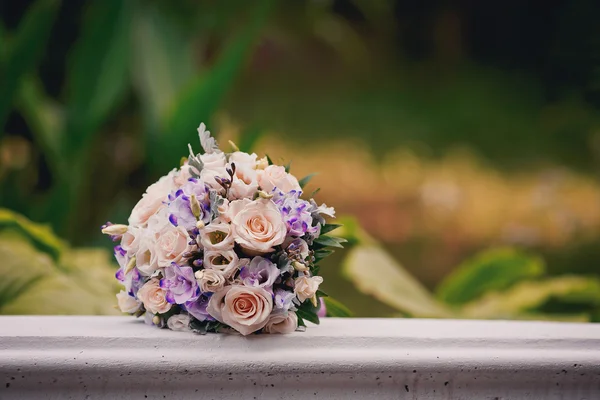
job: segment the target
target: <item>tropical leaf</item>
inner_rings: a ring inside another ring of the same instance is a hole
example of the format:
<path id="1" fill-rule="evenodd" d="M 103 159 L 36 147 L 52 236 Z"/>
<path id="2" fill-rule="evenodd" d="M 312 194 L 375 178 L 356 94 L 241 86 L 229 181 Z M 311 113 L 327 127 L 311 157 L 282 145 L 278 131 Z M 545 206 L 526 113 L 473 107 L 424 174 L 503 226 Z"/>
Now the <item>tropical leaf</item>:
<path id="1" fill-rule="evenodd" d="M 361 244 L 351 249 L 343 263 L 342 270 L 345 277 L 353 282 L 358 290 L 413 317 L 451 317 L 452 313 L 442 304 L 437 301 L 427 290 L 384 250 L 375 244 Z"/>
<path id="2" fill-rule="evenodd" d="M 511 288 L 501 292 L 490 292 L 475 301 L 465 304 L 462 308 L 462 316 L 469 318 L 487 318 L 518 319 L 533 318 L 537 315 L 540 319 L 583 318 L 590 320 L 592 312 L 600 310 L 600 280 L 596 278 L 579 276 L 560 276 L 537 281 L 523 282 L 516 284 Z M 555 312 L 550 312 L 544 308 L 550 302 L 562 304 L 562 310 L 555 307 Z M 575 309 L 568 305 L 576 305 Z"/>
<path id="3" fill-rule="evenodd" d="M 3 56 L 3 70 L 2 85 L 0 85 L 0 126 L 4 126 L 5 120 L 9 113 L 23 76 L 29 72 L 36 66 L 44 52 L 46 43 L 50 35 L 50 31 L 54 23 L 60 1 L 56 0 L 38 0 L 28 10 L 9 46 L 3 34 L 2 51 L 7 51 Z M 0 129 L 0 136 L 4 133 Z"/>
<path id="4" fill-rule="evenodd" d="M 16 213 L 6 209 L 0 209 L 0 231 L 10 228 L 17 231 L 32 242 L 35 247 L 51 256 L 57 262 L 60 258 L 65 245 L 59 238 L 55 236 L 50 227 L 45 225 L 35 223 Z"/>
<path id="5" fill-rule="evenodd" d="M 511 248 L 500 248 L 487 250 L 464 262 L 439 285 L 437 292 L 437 296 L 446 303 L 454 305 L 467 303 L 490 291 L 500 291 L 508 288 L 516 283 L 525 279 L 530 279 L 542 276 L 546 270 L 542 259 Z"/>

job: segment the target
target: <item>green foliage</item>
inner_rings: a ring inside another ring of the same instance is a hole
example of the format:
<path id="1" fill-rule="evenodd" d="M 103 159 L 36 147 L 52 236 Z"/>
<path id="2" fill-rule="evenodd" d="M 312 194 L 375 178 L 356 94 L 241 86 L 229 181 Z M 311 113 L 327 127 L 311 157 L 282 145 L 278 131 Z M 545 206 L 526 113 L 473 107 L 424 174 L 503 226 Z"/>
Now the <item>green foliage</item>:
<path id="1" fill-rule="evenodd" d="M 297 310 L 297 316 L 302 320 L 311 322 L 318 325 L 320 322 L 319 318 L 317 314 L 321 305 L 317 302 L 316 308 L 311 301 L 307 300 L 300 305 Z"/>
<path id="2" fill-rule="evenodd" d="M 304 188 L 310 181 L 313 177 L 317 175 L 317 173 L 312 173 L 299 180 L 299 184 L 301 188 Z"/>
<path id="3" fill-rule="evenodd" d="M 477 298 L 488 291 L 501 291 L 507 289 L 521 280 L 537 278 L 545 273 L 545 265 L 541 258 L 528 255 L 515 249 L 507 248 L 501 248 L 485 251 L 466 261 L 445 278 L 438 288 L 437 295 L 444 302 L 454 305 L 460 305 Z"/>
<path id="4" fill-rule="evenodd" d="M 3 278 L 0 284 L 0 314 L 117 314 L 114 310 L 116 287 L 110 253 L 102 249 L 72 249 L 65 245 L 46 227 L 35 224 L 21 216 L 0 209 L 1 220 L 0 227 L 0 257 L 3 261 L 0 265 L 0 274 Z"/>
<path id="5" fill-rule="evenodd" d="M 313 241 L 317 244 L 322 248 L 324 247 L 328 247 L 343 248 L 343 243 L 345 243 L 348 241 L 346 239 L 338 237 L 326 236 L 327 235 L 322 235 Z"/>
<path id="6" fill-rule="evenodd" d="M 353 313 L 344 305 L 338 301 L 330 297 L 325 297 L 324 300 L 326 308 L 326 315 L 329 317 L 341 317 L 339 318 L 353 317 Z"/>
<path id="7" fill-rule="evenodd" d="M 60 4 L 59 0 L 39 0 L 29 8 L 9 46 L 5 37 L 2 42 L 2 51 L 8 52 L 2 56 L 2 83 L 0 87 L 0 126 L 4 126 L 5 121 L 13 102 L 21 82 L 21 78 L 34 69 L 44 52 L 46 43 Z M 0 130 L 0 136 L 4 133 Z"/>

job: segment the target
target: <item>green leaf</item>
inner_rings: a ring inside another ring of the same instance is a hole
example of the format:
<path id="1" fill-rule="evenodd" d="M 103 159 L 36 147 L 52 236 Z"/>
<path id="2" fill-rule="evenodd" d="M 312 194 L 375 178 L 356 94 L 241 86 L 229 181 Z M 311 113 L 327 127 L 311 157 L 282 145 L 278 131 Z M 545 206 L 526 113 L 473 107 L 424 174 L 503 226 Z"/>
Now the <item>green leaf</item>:
<path id="1" fill-rule="evenodd" d="M 303 188 L 309 183 L 312 178 L 318 174 L 319 173 L 313 173 L 311 174 L 310 174 L 301 179 L 300 178 L 299 184 L 301 188 Z"/>
<path id="2" fill-rule="evenodd" d="M 285 172 L 290 173 L 292 163 L 291 159 L 286 166 L 285 164 L 284 170 L 285 168 Z"/>
<path id="3" fill-rule="evenodd" d="M 16 213 L 6 209 L 0 209 L 0 231 L 9 228 L 15 230 L 30 240 L 35 247 L 51 256 L 55 261 L 59 260 L 63 251 L 64 245 L 60 238 L 56 237 L 49 226 L 39 224 L 35 223 Z"/>
<path id="4" fill-rule="evenodd" d="M 600 280 L 594 277 L 574 276 L 565 275 L 546 279 L 539 281 L 531 281 L 521 282 L 501 292 L 490 292 L 478 299 L 462 306 L 462 316 L 468 318 L 521 319 L 540 319 L 571 320 L 575 318 L 590 320 L 589 313 L 600 311 Z M 548 304 L 552 304 L 552 308 L 548 310 Z M 588 317 L 584 317 L 587 312 Z"/>
<path id="5" fill-rule="evenodd" d="M 218 58 L 215 64 L 206 75 L 199 78 L 179 95 L 171 112 L 165 123 L 165 131 L 160 139 L 161 157 L 153 157 L 160 162 L 158 166 L 163 169 L 167 169 L 176 162 L 198 126 L 202 122 L 209 124 L 212 115 L 217 110 L 224 98 L 231 88 L 246 58 L 250 52 L 270 11 L 273 0 L 260 0 L 252 4 L 252 14 L 247 25 L 224 50 Z"/>
<path id="6" fill-rule="evenodd" d="M 544 261 L 538 257 L 528 255 L 515 249 L 507 248 L 485 250 L 463 263 L 440 284 L 437 291 L 437 296 L 447 303 L 457 305 L 471 301 L 489 291 L 500 291 L 508 288 L 517 282 L 541 276 L 545 270 Z"/>
<path id="7" fill-rule="evenodd" d="M 335 250 L 331 249 L 319 249 L 314 252 L 315 261 L 314 262 L 315 264 L 318 263 L 325 258 L 329 256 L 335 252 Z"/>
<path id="8" fill-rule="evenodd" d="M 326 224 L 322 226 L 320 231 L 321 235 L 327 234 L 328 233 L 338 228 L 342 227 L 342 225 L 340 224 Z"/>
<path id="9" fill-rule="evenodd" d="M 342 243 L 346 243 L 347 239 L 335 237 L 322 235 L 320 236 L 314 240 L 314 242 L 319 244 L 324 247 L 330 247 L 343 248 Z"/>
<path id="10" fill-rule="evenodd" d="M 304 320 L 311 322 L 317 325 L 319 325 L 320 321 L 318 316 L 317 316 L 316 312 L 317 311 L 300 308 L 298 308 L 297 312 L 297 316 Z"/>
<path id="11" fill-rule="evenodd" d="M 273 165 L 273 162 L 267 153 L 266 157 L 268 162 L 268 165 Z"/>
<path id="12" fill-rule="evenodd" d="M 316 295 L 319 297 L 328 297 L 330 296 L 326 293 L 320 290 L 317 290 Z"/>
<path id="13" fill-rule="evenodd" d="M 344 305 L 338 301 L 330 297 L 324 298 L 326 310 L 326 315 L 329 317 L 342 317 L 340 318 L 352 317 L 354 316 L 352 312 Z"/>
<path id="14" fill-rule="evenodd" d="M 241 152 L 251 153 L 255 145 L 264 133 L 263 129 L 257 126 L 250 126 L 241 133 L 239 143 L 239 148 Z"/>
<path id="15" fill-rule="evenodd" d="M 133 2 L 117 0 L 92 1 L 83 26 L 82 35 L 74 47 L 67 79 L 67 117 L 66 152 L 71 159 L 84 156 L 82 153 L 89 145 L 102 124 L 116 106 L 124 97 L 128 84 L 130 40 L 130 26 L 132 18 Z"/>
<path id="16" fill-rule="evenodd" d="M 0 87 L 0 126 L 4 126 L 7 117 L 10 111 L 23 76 L 35 68 L 42 56 L 54 22 L 60 2 L 56 0 L 38 0 L 28 10 L 20 24 L 14 38 L 9 47 L 3 39 L 3 50 L 8 47 L 7 53 L 4 57 L 2 83 Z"/>
<path id="17" fill-rule="evenodd" d="M 438 302 L 428 291 L 382 248 L 375 244 L 370 243 L 363 245 L 358 245 L 350 250 L 342 266 L 342 272 L 345 277 L 353 282 L 359 291 L 372 296 L 380 301 L 393 307 L 405 314 L 415 317 L 451 317 L 452 313 L 442 304 Z"/>

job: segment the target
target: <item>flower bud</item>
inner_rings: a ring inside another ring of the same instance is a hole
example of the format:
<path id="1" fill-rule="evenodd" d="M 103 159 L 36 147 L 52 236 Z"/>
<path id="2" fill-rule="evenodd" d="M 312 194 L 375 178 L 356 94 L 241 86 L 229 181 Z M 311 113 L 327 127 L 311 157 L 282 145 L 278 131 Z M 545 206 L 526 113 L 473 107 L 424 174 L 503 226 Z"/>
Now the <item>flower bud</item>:
<path id="1" fill-rule="evenodd" d="M 196 228 L 201 229 L 205 227 L 205 223 L 201 220 L 198 220 L 196 224 Z"/>
<path id="2" fill-rule="evenodd" d="M 132 270 L 136 265 L 136 258 L 135 256 L 131 258 L 125 267 L 124 273 L 126 274 Z"/>
<path id="3" fill-rule="evenodd" d="M 298 261 L 293 261 L 292 264 L 295 270 L 298 271 L 308 271 L 309 269 L 306 265 Z"/>
<path id="4" fill-rule="evenodd" d="M 312 296 L 310 300 L 314 307 L 317 307 L 318 305 L 316 294 Z"/>
<path id="5" fill-rule="evenodd" d="M 230 140 L 228 141 L 232 148 L 234 152 L 237 152 L 241 150 L 237 147 L 237 146 L 233 141 Z"/>
<path id="6" fill-rule="evenodd" d="M 195 194 L 191 194 L 190 201 L 190 207 L 193 214 L 196 218 L 199 218 L 201 214 L 201 208 L 200 203 L 199 203 Z"/>
<path id="7" fill-rule="evenodd" d="M 273 194 L 269 194 L 264 191 L 260 190 L 259 192 L 258 190 L 258 196 L 261 198 L 266 199 L 270 199 L 274 197 L 274 195 Z"/>
<path id="8" fill-rule="evenodd" d="M 152 319 L 152 323 L 155 325 L 159 326 L 161 322 L 161 318 L 157 315 L 155 315 Z"/>
<path id="9" fill-rule="evenodd" d="M 111 224 L 113 225 L 108 225 L 104 227 L 103 227 L 101 232 L 104 234 L 113 236 L 114 235 L 122 235 L 126 233 L 128 229 L 128 225 L 118 224 Z"/>

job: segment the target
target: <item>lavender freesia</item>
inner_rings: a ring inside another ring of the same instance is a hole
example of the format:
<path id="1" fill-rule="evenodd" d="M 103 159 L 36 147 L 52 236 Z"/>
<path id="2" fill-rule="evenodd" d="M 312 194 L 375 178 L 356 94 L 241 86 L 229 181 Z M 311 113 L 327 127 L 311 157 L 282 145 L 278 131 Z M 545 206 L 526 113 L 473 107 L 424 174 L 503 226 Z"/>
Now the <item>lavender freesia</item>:
<path id="1" fill-rule="evenodd" d="M 317 226 L 313 226 L 313 218 L 311 212 L 311 204 L 307 201 L 300 198 L 302 192 L 297 190 L 292 190 L 286 194 L 276 189 L 273 192 L 273 201 L 278 207 L 287 226 L 288 234 L 294 237 L 300 237 L 308 233 L 314 233 L 320 228 Z"/>
<path id="2" fill-rule="evenodd" d="M 200 289 L 194 275 L 194 270 L 190 267 L 178 265 L 174 263 L 164 269 L 165 277 L 160 282 L 160 287 L 166 291 L 166 300 L 172 304 L 182 304 L 191 301 L 197 300 L 200 294 Z"/>
<path id="3" fill-rule="evenodd" d="M 169 221 L 175 226 L 183 226 L 186 230 L 191 231 L 195 229 L 196 225 L 199 220 L 205 223 L 210 222 L 210 216 L 209 189 L 202 180 L 194 178 L 190 178 L 182 187 L 168 195 L 168 205 L 167 205 Z M 192 194 L 197 202 L 198 208 L 197 212 L 198 216 L 195 216 L 192 201 Z"/>
<path id="4" fill-rule="evenodd" d="M 254 287 L 262 287 L 268 290 L 270 290 L 275 281 L 279 276 L 279 271 L 276 265 L 269 260 L 265 258 L 257 256 L 252 259 L 250 263 L 242 268 L 239 275 L 244 285 Z"/>

